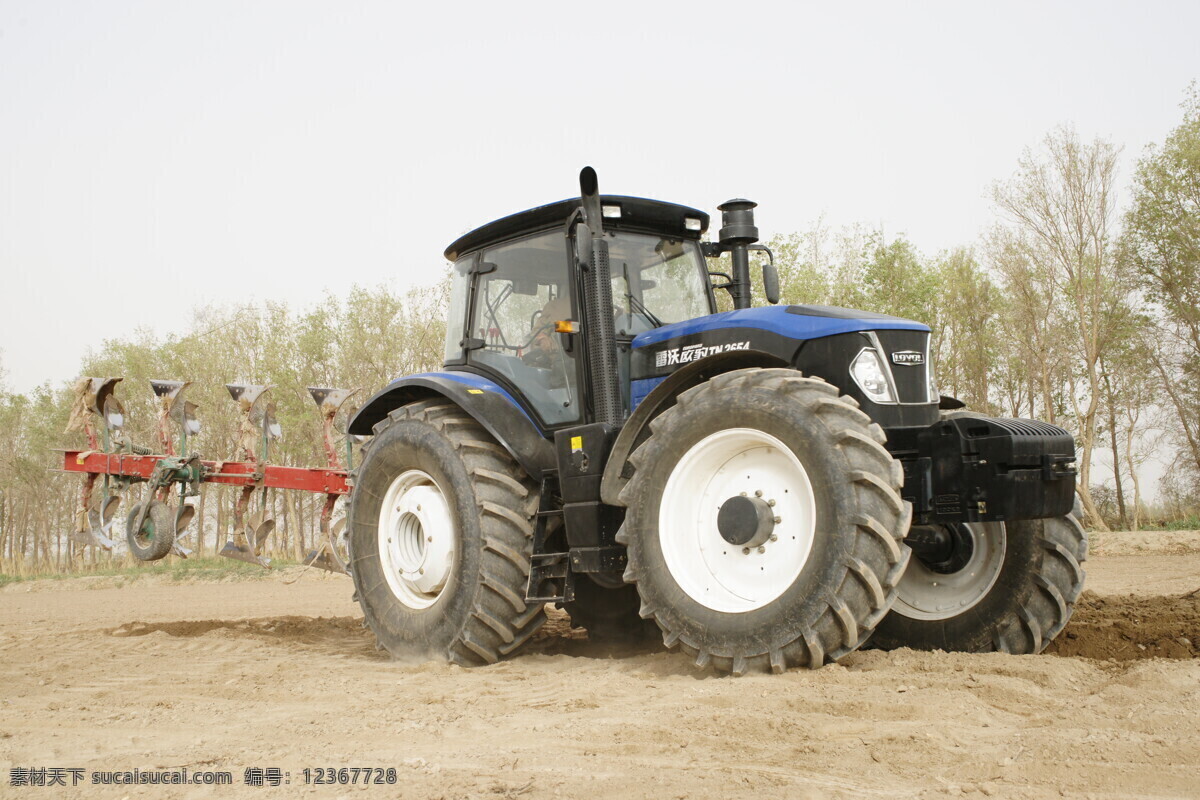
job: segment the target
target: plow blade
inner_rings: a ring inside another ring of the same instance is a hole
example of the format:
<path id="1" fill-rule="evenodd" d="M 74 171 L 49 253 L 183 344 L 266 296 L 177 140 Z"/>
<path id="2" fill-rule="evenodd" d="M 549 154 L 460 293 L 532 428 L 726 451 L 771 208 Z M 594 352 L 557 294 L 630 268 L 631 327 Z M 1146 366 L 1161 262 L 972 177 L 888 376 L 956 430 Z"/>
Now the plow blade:
<path id="1" fill-rule="evenodd" d="M 99 503 L 93 502 L 93 507 L 88 509 L 87 520 L 87 526 L 80 530 L 73 531 L 69 536 L 72 541 L 79 544 L 96 546 L 111 551 L 115 544 L 109 535 L 117 516 L 117 510 L 121 503 L 121 498 L 114 495 Z"/>
<path id="2" fill-rule="evenodd" d="M 88 383 L 86 389 L 86 401 L 88 409 L 102 416 L 108 400 L 112 395 L 117 383 L 124 379 L 120 377 L 96 378 L 85 378 Z"/>
<path id="3" fill-rule="evenodd" d="M 250 411 L 263 395 L 271 387 L 264 385 L 232 384 L 226 384 L 226 387 L 233 399 L 242 407 L 243 411 Z"/>
<path id="4" fill-rule="evenodd" d="M 228 540 L 219 553 L 220 556 L 263 567 L 267 569 L 271 569 L 271 559 L 258 555 L 246 544 L 238 543 L 235 539 L 245 537 L 237 537 Z"/>
<path id="5" fill-rule="evenodd" d="M 341 389 L 322 387 L 307 387 L 310 394 L 324 416 L 335 416 L 343 404 L 359 390 L 355 389 Z"/>
<path id="6" fill-rule="evenodd" d="M 194 552 L 182 544 L 181 539 L 189 534 L 187 529 L 195 515 L 195 507 L 189 504 L 181 505 L 176 513 L 175 536 L 174 545 L 172 550 L 173 554 L 186 558 Z"/>
<path id="7" fill-rule="evenodd" d="M 321 569 L 335 573 L 349 575 L 349 570 L 336 556 L 328 546 L 323 544 L 321 548 L 312 551 L 305 557 L 304 565 Z"/>
<path id="8" fill-rule="evenodd" d="M 190 385 L 191 381 L 159 380 L 151 380 L 150 383 L 153 391 L 156 396 L 166 401 L 163 403 L 169 407 L 173 405 L 181 391 Z"/>
<path id="9" fill-rule="evenodd" d="M 261 555 L 263 545 L 276 526 L 275 519 L 261 519 L 261 513 L 254 515 L 241 533 L 236 535 L 226 542 L 219 555 L 271 569 L 271 559 Z"/>
<path id="10" fill-rule="evenodd" d="M 348 552 L 344 535 L 345 529 L 345 517 L 333 523 L 332 529 L 318 548 L 309 552 L 303 564 L 341 574 L 350 575 Z"/>

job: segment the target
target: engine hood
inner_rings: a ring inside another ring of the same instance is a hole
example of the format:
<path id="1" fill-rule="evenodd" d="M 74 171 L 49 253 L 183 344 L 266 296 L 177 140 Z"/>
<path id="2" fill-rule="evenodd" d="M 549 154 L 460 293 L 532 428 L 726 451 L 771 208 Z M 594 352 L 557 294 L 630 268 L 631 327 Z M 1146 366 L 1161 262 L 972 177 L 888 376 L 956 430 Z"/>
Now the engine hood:
<path id="1" fill-rule="evenodd" d="M 807 305 L 771 306 L 734 310 L 667 325 L 642 333 L 633 339 L 634 349 L 686 336 L 722 329 L 741 328 L 763 330 L 797 340 L 805 340 L 858 331 L 883 330 L 904 330 L 930 332 L 929 326 L 914 321 L 877 313 L 829 306 Z"/>

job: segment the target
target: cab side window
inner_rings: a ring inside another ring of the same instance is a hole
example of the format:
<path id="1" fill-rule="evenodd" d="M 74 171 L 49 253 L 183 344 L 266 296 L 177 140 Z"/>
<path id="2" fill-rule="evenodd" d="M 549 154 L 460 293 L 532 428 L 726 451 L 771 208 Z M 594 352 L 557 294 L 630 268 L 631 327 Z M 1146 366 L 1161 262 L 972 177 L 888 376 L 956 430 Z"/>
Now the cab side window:
<path id="1" fill-rule="evenodd" d="M 501 375 L 521 392 L 548 426 L 579 421 L 581 405 L 576 386 L 576 366 L 573 355 L 565 352 L 553 327 L 555 321 L 569 317 L 569 286 L 566 251 L 561 232 L 555 231 L 500 246 L 484 252 L 471 317 L 470 337 L 478 341 L 469 356 L 469 362 Z"/>

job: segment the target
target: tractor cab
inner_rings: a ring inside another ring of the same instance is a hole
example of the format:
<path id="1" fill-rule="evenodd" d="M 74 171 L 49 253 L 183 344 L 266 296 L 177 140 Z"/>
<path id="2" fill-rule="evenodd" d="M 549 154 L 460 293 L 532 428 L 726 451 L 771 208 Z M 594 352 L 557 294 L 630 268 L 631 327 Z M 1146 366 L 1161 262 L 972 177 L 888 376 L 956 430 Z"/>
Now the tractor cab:
<path id="1" fill-rule="evenodd" d="M 453 263 L 451 300 L 446 339 L 445 366 L 488 377 L 523 401 L 524 408 L 545 431 L 582 422 L 591 416 L 583 386 L 592 367 L 584 356 L 593 325 L 587 321 L 585 276 L 577 258 L 576 226 L 581 200 L 573 199 L 526 211 L 489 224 L 462 237 L 445 251 Z M 640 198 L 605 196 L 600 199 L 604 221 L 602 236 L 608 249 L 611 302 L 597 311 L 611 323 L 617 354 L 622 415 L 631 410 L 629 363 L 633 337 L 664 326 L 709 315 L 716 310 L 700 240 L 709 218 L 695 209 Z"/>

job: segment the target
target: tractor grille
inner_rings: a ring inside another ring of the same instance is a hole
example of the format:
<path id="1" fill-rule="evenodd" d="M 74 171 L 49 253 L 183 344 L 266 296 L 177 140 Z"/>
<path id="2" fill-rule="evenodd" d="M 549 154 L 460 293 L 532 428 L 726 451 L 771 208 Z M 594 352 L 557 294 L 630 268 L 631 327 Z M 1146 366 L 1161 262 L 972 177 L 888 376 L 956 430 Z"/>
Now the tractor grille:
<path id="1" fill-rule="evenodd" d="M 930 333 L 922 331 L 902 330 L 878 330 L 876 334 L 884 351 L 882 355 L 886 365 L 893 375 L 900 403 L 927 403 L 938 399 L 930 396 L 930 369 L 928 349 Z M 919 354 L 920 364 L 911 363 L 915 357 L 911 354 Z"/>

